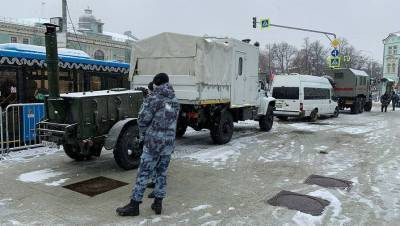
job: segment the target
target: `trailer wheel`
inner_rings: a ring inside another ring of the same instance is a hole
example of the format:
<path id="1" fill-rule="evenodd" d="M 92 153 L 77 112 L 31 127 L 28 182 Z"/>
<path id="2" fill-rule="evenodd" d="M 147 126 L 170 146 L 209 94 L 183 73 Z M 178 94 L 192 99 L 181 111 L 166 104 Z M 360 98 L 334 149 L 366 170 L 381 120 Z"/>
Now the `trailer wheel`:
<path id="1" fill-rule="evenodd" d="M 77 161 L 81 161 L 90 159 L 91 156 L 89 155 L 85 155 L 81 154 L 79 148 L 70 144 L 64 144 L 63 147 L 65 154 L 72 159 L 76 160 Z"/>
<path id="2" fill-rule="evenodd" d="M 269 107 L 265 115 L 261 116 L 259 120 L 259 126 L 262 131 L 266 131 L 267 132 L 271 130 L 273 125 L 274 116 L 273 115 L 273 111 L 271 107 Z"/>
<path id="3" fill-rule="evenodd" d="M 318 117 L 318 111 L 319 110 L 315 109 L 311 112 L 310 117 L 310 121 L 313 122 L 317 121 Z"/>
<path id="4" fill-rule="evenodd" d="M 368 102 L 364 105 L 364 109 L 366 112 L 370 112 L 372 108 L 372 102 L 370 101 Z"/>
<path id="5" fill-rule="evenodd" d="M 225 144 L 229 142 L 231 140 L 233 132 L 233 118 L 230 112 L 228 111 L 222 111 L 220 115 L 215 121 L 213 126 L 210 131 L 210 134 L 212 139 L 215 144 Z"/>
<path id="6" fill-rule="evenodd" d="M 138 167 L 140 163 L 140 157 L 143 151 L 139 149 L 139 131 L 137 125 L 128 125 L 123 131 L 120 135 L 117 142 L 116 147 L 113 152 L 115 160 L 119 167 L 124 168 L 122 169 L 129 170 L 134 169 Z"/>

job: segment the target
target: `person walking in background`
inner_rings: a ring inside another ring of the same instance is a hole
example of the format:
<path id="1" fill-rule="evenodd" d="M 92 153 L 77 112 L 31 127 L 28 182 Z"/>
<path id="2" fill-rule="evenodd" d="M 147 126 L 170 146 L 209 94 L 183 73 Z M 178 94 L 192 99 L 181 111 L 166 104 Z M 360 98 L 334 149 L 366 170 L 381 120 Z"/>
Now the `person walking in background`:
<path id="1" fill-rule="evenodd" d="M 385 94 L 381 96 L 381 100 L 380 98 L 381 104 L 381 112 L 385 111 L 386 112 L 387 112 L 387 108 L 390 103 L 390 97 L 388 93 L 389 92 L 385 92 Z"/>
<path id="2" fill-rule="evenodd" d="M 164 73 L 160 73 L 155 76 L 153 80 L 154 91 L 144 100 L 141 111 L 139 113 L 138 123 L 140 135 L 140 139 L 143 140 L 143 151 L 135 185 L 130 202 L 123 207 L 117 208 L 116 212 L 121 216 L 139 216 L 139 205 L 142 201 L 145 190 L 149 179 L 155 170 L 156 176 L 154 194 L 155 198 L 151 207 L 157 215 L 162 213 L 162 201 L 166 194 L 166 180 L 167 170 L 170 162 L 171 156 L 175 148 L 175 141 L 177 120 L 180 107 L 172 87 L 169 83 L 169 79 L 168 75 Z"/>
<path id="3" fill-rule="evenodd" d="M 392 103 L 393 111 L 395 111 L 395 108 L 399 100 L 399 97 L 393 90 L 392 95 Z"/>

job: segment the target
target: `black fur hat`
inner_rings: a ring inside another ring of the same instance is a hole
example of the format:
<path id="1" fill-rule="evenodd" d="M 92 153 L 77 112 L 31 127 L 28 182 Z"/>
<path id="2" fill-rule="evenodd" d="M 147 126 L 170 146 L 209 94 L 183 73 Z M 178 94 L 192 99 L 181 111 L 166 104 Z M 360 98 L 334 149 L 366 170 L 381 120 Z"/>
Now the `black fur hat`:
<path id="1" fill-rule="evenodd" d="M 167 74 L 165 73 L 160 73 L 156 75 L 153 80 L 153 84 L 158 85 L 156 86 L 160 86 L 161 85 L 169 82 L 169 78 Z"/>

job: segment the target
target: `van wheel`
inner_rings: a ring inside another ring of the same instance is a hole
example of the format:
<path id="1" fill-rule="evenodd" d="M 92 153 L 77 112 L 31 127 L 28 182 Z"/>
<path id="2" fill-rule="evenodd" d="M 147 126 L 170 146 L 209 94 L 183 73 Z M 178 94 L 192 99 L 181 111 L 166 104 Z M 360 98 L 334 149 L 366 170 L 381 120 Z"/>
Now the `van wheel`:
<path id="1" fill-rule="evenodd" d="M 65 153 L 68 157 L 77 161 L 81 161 L 91 159 L 89 158 L 92 156 L 88 155 L 81 154 L 79 147 L 73 146 L 75 145 L 68 144 L 64 144 L 63 147 Z"/>
<path id="2" fill-rule="evenodd" d="M 230 112 L 228 111 L 224 111 L 220 113 L 220 115 L 215 121 L 210 131 L 210 134 L 212 139 L 215 144 L 224 144 L 228 143 L 231 139 L 233 134 L 233 118 Z"/>
<path id="3" fill-rule="evenodd" d="M 318 111 L 319 110 L 315 109 L 311 112 L 310 117 L 310 121 L 313 122 L 317 121 L 318 117 Z"/>
<path id="4" fill-rule="evenodd" d="M 140 157 L 143 151 L 139 147 L 139 131 L 137 125 L 127 125 L 127 126 L 120 135 L 118 139 L 116 147 L 113 152 L 115 160 L 119 167 L 124 168 L 122 169 L 129 170 L 134 169 L 138 167 L 140 162 Z"/>
<path id="5" fill-rule="evenodd" d="M 334 112 L 333 117 L 336 118 L 338 117 L 340 112 L 338 107 L 336 107 Z"/>
<path id="6" fill-rule="evenodd" d="M 261 116 L 259 120 L 259 126 L 262 131 L 266 131 L 266 132 L 270 131 L 273 125 L 274 116 L 273 115 L 273 111 L 271 107 L 269 107 L 265 115 Z"/>

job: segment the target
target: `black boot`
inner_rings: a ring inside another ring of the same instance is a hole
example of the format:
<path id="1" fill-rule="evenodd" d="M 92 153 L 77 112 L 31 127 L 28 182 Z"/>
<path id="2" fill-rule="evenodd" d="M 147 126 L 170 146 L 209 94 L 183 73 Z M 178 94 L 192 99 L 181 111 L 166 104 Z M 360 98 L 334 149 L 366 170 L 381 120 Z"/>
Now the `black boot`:
<path id="1" fill-rule="evenodd" d="M 147 184 L 147 188 L 155 188 L 155 183 L 153 182 L 151 182 Z"/>
<path id="2" fill-rule="evenodd" d="M 155 195 L 153 190 L 148 196 L 148 198 L 152 199 L 155 198 Z"/>
<path id="3" fill-rule="evenodd" d="M 138 216 L 139 214 L 139 204 L 142 202 L 136 202 L 138 201 L 131 200 L 129 204 L 128 204 L 123 207 L 117 208 L 116 211 L 117 212 L 119 216 Z"/>
<path id="4" fill-rule="evenodd" d="M 162 210 L 162 198 L 156 198 L 155 197 L 154 202 L 151 206 L 151 209 L 155 211 L 155 214 L 160 215 Z"/>

